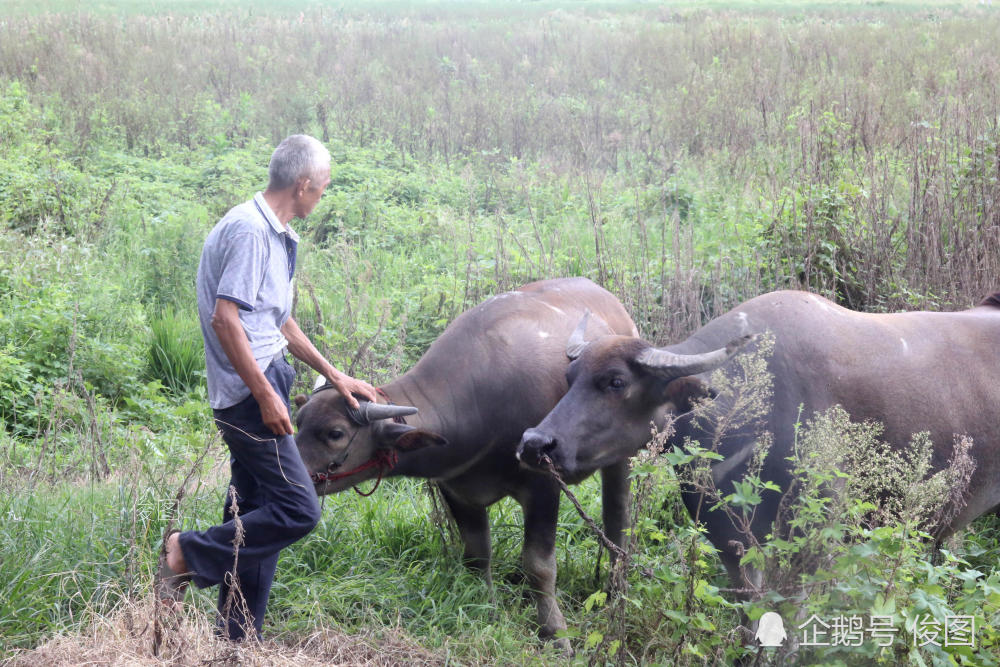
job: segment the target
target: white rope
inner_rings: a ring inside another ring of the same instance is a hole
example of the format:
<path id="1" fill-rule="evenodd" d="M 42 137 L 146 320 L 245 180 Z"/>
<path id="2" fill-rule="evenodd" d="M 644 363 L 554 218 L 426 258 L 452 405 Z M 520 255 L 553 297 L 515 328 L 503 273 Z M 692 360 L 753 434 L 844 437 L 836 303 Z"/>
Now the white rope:
<path id="1" fill-rule="evenodd" d="M 242 433 L 249 438 L 260 443 L 269 442 L 273 443 L 279 470 L 284 480 L 290 485 L 305 489 L 308 487 L 289 480 L 283 469 L 279 447 L 277 438 L 260 438 L 234 425 L 228 423 L 215 417 L 215 423 L 222 424 Z"/>

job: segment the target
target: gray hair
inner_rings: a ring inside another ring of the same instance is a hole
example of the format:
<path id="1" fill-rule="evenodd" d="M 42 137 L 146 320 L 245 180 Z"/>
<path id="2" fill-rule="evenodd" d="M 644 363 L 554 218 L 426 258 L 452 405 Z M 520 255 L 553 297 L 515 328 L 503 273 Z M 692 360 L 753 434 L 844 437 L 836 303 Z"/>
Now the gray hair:
<path id="1" fill-rule="evenodd" d="M 308 135 L 298 134 L 285 138 L 273 152 L 269 165 L 269 189 L 280 190 L 293 186 L 299 178 L 309 178 L 315 181 L 320 171 L 329 167 L 331 158 L 329 152 L 320 141 Z"/>

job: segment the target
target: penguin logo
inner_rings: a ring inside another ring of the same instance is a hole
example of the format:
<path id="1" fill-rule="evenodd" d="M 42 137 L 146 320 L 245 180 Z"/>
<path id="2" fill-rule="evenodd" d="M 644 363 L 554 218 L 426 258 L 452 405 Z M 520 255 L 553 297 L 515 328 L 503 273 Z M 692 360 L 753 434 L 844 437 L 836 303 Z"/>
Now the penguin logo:
<path id="1" fill-rule="evenodd" d="M 783 625 L 783 621 L 779 614 L 775 612 L 766 612 L 760 617 L 755 639 L 760 641 L 760 645 L 764 647 L 779 647 L 787 639 L 787 635 Z"/>

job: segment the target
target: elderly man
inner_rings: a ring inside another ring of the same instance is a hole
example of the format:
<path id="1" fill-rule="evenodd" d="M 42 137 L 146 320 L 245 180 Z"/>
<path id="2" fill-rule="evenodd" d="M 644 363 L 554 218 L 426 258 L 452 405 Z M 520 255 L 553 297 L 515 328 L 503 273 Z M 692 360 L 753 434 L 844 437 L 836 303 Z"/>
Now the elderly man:
<path id="1" fill-rule="evenodd" d="M 197 275 L 197 300 L 206 353 L 208 394 L 215 420 L 231 455 L 231 486 L 235 493 L 227 494 L 222 524 L 203 531 L 174 532 L 167 536 L 155 585 L 157 598 L 170 607 L 180 604 L 189 580 L 202 588 L 218 584 L 221 633 L 236 641 L 250 633 L 259 637 L 280 550 L 308 534 L 319 520 L 320 510 L 315 489 L 295 447 L 288 398 L 295 373 L 284 357 L 284 349 L 320 373 L 356 408 L 356 395 L 375 402 L 375 390 L 368 384 L 343 374 L 324 359 L 290 316 L 298 237 L 288 224 L 292 218 L 304 218 L 314 209 L 330 180 L 330 154 L 317 139 L 304 135 L 292 135 L 280 143 L 270 159 L 268 188 L 251 200 L 230 210 L 209 234 L 205 242 Z"/>

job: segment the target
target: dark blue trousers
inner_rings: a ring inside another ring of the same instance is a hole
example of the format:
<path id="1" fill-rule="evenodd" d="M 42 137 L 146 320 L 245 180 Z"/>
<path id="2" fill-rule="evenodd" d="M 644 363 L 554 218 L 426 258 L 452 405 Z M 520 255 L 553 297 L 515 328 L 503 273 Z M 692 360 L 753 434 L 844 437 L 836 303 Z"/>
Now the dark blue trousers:
<path id="1" fill-rule="evenodd" d="M 277 436 L 263 424 L 259 406 L 252 395 L 235 406 L 215 411 L 216 423 L 231 455 L 231 488 L 235 489 L 235 503 L 239 510 L 234 516 L 232 492 L 227 492 L 224 506 L 223 523 L 203 531 L 188 531 L 180 535 L 180 545 L 195 585 L 202 588 L 219 584 L 219 623 L 222 634 L 233 640 L 240 640 L 250 633 L 259 638 L 280 550 L 307 535 L 319 521 L 320 509 L 315 489 L 291 436 Z M 272 361 L 264 375 L 287 404 L 295 372 L 282 355 Z M 241 544 L 235 545 L 238 530 L 242 531 Z"/>

